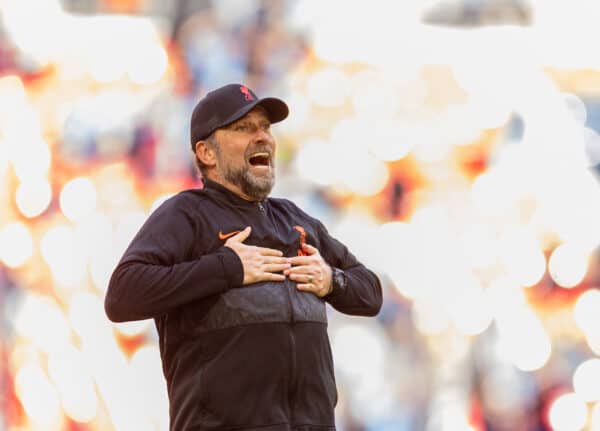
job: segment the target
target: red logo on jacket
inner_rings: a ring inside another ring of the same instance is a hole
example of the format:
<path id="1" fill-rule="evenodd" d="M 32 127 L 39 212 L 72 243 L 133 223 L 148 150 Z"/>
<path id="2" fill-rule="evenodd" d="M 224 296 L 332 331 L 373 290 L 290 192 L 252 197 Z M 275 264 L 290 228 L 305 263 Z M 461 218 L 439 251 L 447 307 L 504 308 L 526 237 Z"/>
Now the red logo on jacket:
<path id="1" fill-rule="evenodd" d="M 303 227 L 299 226 L 294 226 L 294 229 L 298 231 L 300 234 L 299 249 L 298 247 L 297 254 L 299 256 L 307 256 L 309 255 L 304 249 L 306 245 L 306 233 Z"/>

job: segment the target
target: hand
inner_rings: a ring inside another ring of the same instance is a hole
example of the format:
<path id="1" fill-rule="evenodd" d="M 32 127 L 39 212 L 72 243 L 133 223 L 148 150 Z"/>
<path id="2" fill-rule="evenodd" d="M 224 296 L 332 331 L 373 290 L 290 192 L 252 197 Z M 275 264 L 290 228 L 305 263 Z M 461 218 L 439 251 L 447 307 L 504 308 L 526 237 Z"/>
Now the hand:
<path id="1" fill-rule="evenodd" d="M 283 253 L 279 250 L 255 246 L 251 246 L 243 244 L 250 234 L 251 230 L 250 225 L 242 231 L 228 239 L 224 245 L 232 249 L 238 256 L 242 262 L 244 275 L 243 281 L 243 285 L 251 284 L 262 281 L 285 281 L 285 275 L 276 273 L 289 269 L 291 265 L 288 258 L 282 257 Z"/>
<path id="2" fill-rule="evenodd" d="M 331 268 L 324 260 L 317 249 L 311 245 L 305 244 L 303 250 L 309 255 L 305 256 L 297 256 L 289 259 L 292 265 L 290 269 L 284 270 L 284 274 L 298 283 L 296 287 L 300 290 L 310 292 L 321 298 L 330 293 L 332 280 L 332 272 Z"/>

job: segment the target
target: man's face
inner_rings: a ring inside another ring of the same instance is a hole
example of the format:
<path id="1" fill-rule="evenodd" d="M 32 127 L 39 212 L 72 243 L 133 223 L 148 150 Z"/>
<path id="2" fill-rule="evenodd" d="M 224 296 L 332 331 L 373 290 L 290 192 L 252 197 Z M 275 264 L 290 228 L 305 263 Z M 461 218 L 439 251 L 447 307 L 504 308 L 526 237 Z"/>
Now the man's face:
<path id="1" fill-rule="evenodd" d="M 274 184 L 275 179 L 274 168 L 275 150 L 276 144 L 271 134 L 270 127 L 270 122 L 262 107 L 257 107 L 236 122 L 216 131 L 215 136 L 218 143 L 216 150 L 216 173 L 219 178 L 217 180 L 237 192 L 243 197 L 250 200 L 261 200 L 268 196 Z"/>

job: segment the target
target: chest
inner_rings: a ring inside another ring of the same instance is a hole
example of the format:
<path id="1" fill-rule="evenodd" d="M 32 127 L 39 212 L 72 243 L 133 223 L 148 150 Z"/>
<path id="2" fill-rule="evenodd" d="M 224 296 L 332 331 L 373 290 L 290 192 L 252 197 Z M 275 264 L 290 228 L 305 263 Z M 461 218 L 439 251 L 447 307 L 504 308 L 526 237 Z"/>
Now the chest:
<path id="1" fill-rule="evenodd" d="M 202 235 L 201 253 L 209 253 L 224 245 L 229 238 L 249 226 L 252 228 L 250 236 L 244 241 L 245 244 L 278 249 L 286 256 L 298 255 L 303 243 L 307 243 L 319 248 L 318 237 L 316 233 L 316 228 L 310 220 L 288 211 L 284 208 L 272 205 L 262 204 L 256 204 L 251 206 L 242 208 L 228 208 L 215 205 L 209 211 L 206 218 Z"/>

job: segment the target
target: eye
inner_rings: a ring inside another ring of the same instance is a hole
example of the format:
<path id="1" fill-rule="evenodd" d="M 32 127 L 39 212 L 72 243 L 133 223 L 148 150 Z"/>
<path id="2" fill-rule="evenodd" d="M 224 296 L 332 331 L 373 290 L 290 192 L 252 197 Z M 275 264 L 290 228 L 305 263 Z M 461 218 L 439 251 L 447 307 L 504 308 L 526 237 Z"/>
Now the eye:
<path id="1" fill-rule="evenodd" d="M 243 124 L 239 124 L 234 127 L 234 131 L 243 132 L 245 132 L 249 130 L 249 126 L 247 124 L 241 123 Z"/>
<path id="2" fill-rule="evenodd" d="M 269 131 L 271 127 L 271 124 L 269 123 L 263 123 L 261 126 L 262 130 L 267 131 Z"/>

